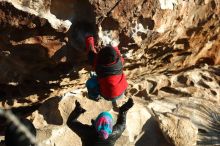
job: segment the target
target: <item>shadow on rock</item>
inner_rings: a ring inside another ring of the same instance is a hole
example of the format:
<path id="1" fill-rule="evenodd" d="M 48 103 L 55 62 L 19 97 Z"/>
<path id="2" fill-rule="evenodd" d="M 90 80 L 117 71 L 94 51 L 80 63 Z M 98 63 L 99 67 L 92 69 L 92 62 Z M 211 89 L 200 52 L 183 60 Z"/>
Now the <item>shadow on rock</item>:
<path id="1" fill-rule="evenodd" d="M 0 101 L 2 101 L 3 107 L 6 103 L 13 106 L 15 98 L 19 103 L 30 103 L 34 102 L 27 99 L 28 96 L 32 96 L 36 97 L 41 101 L 47 98 L 51 94 L 52 90 L 60 88 L 59 83 L 51 83 L 51 81 L 60 81 L 62 78 L 69 77 L 73 80 L 79 77 L 77 71 L 72 72 L 74 66 L 70 62 L 54 63 L 54 58 L 50 59 L 48 55 L 48 50 L 44 47 L 38 44 L 23 44 L 11 48 L 9 52 L 8 56 L 4 56 L 0 58 L 0 75 L 1 73 L 0 82 Z"/>
<path id="2" fill-rule="evenodd" d="M 151 117 L 145 124 L 143 127 L 142 131 L 144 131 L 144 134 L 139 138 L 135 144 L 135 146 L 147 146 L 145 145 L 152 146 L 173 146 L 167 142 L 164 137 L 160 129 L 158 124 L 157 123 L 154 118 Z"/>
<path id="3" fill-rule="evenodd" d="M 49 124 L 58 125 L 62 125 L 63 123 L 63 119 L 59 110 L 59 103 L 61 100 L 61 98 L 57 96 L 58 97 L 55 97 L 51 98 L 44 102 L 42 106 L 39 109 L 39 113 L 43 115 L 45 121 Z"/>
<path id="4" fill-rule="evenodd" d="M 45 83 L 45 82 L 30 81 L 26 81 L 22 83 L 17 85 L 14 85 L 0 84 L 0 92 L 1 96 L 0 100 L 4 106 L 5 104 L 12 105 L 14 104 L 14 100 L 17 100 L 18 103 L 31 103 L 33 102 L 31 98 L 27 98 L 25 97 L 32 96 L 36 96 L 38 97 L 38 101 L 41 101 L 48 97 L 51 92 L 53 92 L 49 89 L 55 89 L 59 87 L 59 85 L 54 83 L 54 84 Z"/>

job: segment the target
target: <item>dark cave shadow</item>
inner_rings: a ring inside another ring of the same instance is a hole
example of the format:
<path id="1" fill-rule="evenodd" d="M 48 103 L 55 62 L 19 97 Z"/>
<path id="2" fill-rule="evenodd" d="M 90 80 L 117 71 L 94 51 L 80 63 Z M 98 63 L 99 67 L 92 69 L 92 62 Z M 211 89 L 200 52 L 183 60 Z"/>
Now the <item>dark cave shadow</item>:
<path id="1" fill-rule="evenodd" d="M 0 83 L 0 101 L 4 106 L 6 103 L 12 106 L 15 99 L 19 103 L 33 103 L 25 98 L 25 97 L 33 95 L 37 95 L 39 100 L 42 100 L 48 97 L 51 92 L 51 89 L 56 89 L 60 88 L 59 83 L 55 82 L 51 83 L 51 81 L 58 81 L 62 79 L 62 75 L 67 74 L 71 68 L 71 64 L 65 63 L 54 64 L 52 60 L 49 58 L 48 53 L 46 48 L 38 44 L 27 44 L 23 45 L 11 46 L 10 53 L 9 55 L 3 58 L 6 65 L 7 65 L 11 68 L 6 68 L 8 80 L 7 78 L 8 83 Z M 77 78 L 77 73 L 75 73 L 75 78 Z M 11 82 L 16 84 L 8 84 Z M 74 79 L 74 76 L 71 77 Z"/>
<path id="2" fill-rule="evenodd" d="M 70 29 L 67 34 L 69 38 L 71 46 L 76 50 L 77 50 L 81 52 L 85 52 L 85 36 L 88 34 L 92 35 L 96 38 L 95 39 L 97 38 L 97 34 L 96 32 L 97 28 L 96 23 L 96 18 L 95 9 L 88 0 L 82 0 L 78 1 L 74 1 L 74 13 L 72 16 L 72 25 Z"/>
<path id="3" fill-rule="evenodd" d="M 7 78 L 8 83 L 0 84 L 0 101 L 4 106 L 6 102 L 8 105 L 13 105 L 13 101 L 16 99 L 18 103 L 31 103 L 32 101 L 25 99 L 25 97 L 36 94 L 40 100 L 47 98 L 52 91 L 50 89 L 55 89 L 62 88 L 58 82 L 64 78 L 67 77 L 71 78 L 71 80 L 77 79 L 79 76 L 77 71 L 70 73 L 73 68 L 73 64 L 68 61 L 60 63 L 54 63 L 54 60 L 49 58 L 48 53 L 46 48 L 38 44 L 22 44 L 24 45 L 11 46 L 10 50 L 10 54 L 8 56 L 4 56 L 4 63 L 11 67 L 6 69 L 8 80 Z M 8 84 L 12 82 L 17 84 Z M 56 82 L 50 82 L 54 80 Z"/>
<path id="4" fill-rule="evenodd" d="M 162 133 L 159 127 L 159 126 L 153 117 L 151 117 L 145 124 L 142 129 L 143 132 L 144 130 L 144 133 L 138 140 L 135 144 L 135 146 L 147 146 L 145 145 L 150 146 L 174 146 L 172 145 L 171 144 L 167 142 Z"/>
<path id="5" fill-rule="evenodd" d="M 69 34 L 68 33 L 70 40 L 70 44 L 74 49 L 75 51 L 79 52 L 83 53 L 81 52 L 86 52 L 85 39 L 85 38 L 87 35 L 91 35 L 94 36 L 95 40 L 97 38 L 95 30 L 96 28 L 95 29 L 95 24 L 94 24 L 90 22 L 88 22 L 84 20 L 79 20 L 81 21 L 76 22 L 71 26 Z"/>
<path id="6" fill-rule="evenodd" d="M 26 81 L 22 83 L 15 86 L 14 85 L 0 84 L 0 97 L 1 95 L 0 101 L 4 106 L 6 103 L 13 106 L 13 101 L 15 100 L 19 103 L 27 103 L 31 104 L 32 102 L 32 101 L 25 99 L 25 97 L 36 94 L 39 98 L 38 100 L 40 101 L 50 96 L 48 95 L 53 91 L 49 90 L 52 88 L 54 89 L 59 88 L 59 84 L 50 84 L 42 82 L 32 81 Z"/>

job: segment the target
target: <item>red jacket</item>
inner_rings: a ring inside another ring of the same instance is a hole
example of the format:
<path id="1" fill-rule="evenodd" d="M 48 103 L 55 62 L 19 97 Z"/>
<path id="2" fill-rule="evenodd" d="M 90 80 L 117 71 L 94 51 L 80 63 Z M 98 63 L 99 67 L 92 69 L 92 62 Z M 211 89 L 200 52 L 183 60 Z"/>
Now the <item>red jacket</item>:
<path id="1" fill-rule="evenodd" d="M 119 96 L 125 91 L 128 86 L 128 83 L 127 83 L 125 74 L 122 71 L 122 74 L 116 75 L 111 75 L 106 77 L 100 78 L 98 77 L 99 86 L 100 88 L 100 94 L 105 98 L 108 100 L 112 100 Z M 120 52 L 117 47 L 114 47 L 115 50 L 120 58 L 123 64 L 124 60 L 121 56 Z M 97 64 L 94 64 L 94 66 L 95 68 Z M 96 60 L 95 62 L 97 62 Z M 96 58 L 97 60 L 97 57 Z"/>
<path id="2" fill-rule="evenodd" d="M 121 95 L 126 89 L 128 85 L 127 80 L 126 82 L 126 78 L 124 74 L 124 73 L 120 75 L 114 75 L 103 78 L 98 79 L 99 84 L 100 88 L 100 92 L 102 96 L 108 100 L 112 100 Z"/>

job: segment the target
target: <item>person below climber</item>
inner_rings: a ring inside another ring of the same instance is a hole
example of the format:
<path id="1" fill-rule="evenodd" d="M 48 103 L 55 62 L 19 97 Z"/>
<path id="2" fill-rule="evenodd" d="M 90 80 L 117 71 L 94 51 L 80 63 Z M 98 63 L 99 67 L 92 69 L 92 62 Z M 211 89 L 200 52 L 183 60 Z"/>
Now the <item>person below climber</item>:
<path id="1" fill-rule="evenodd" d="M 5 145 L 8 146 L 35 146 L 35 144 L 32 144 L 31 140 L 23 133 L 25 132 L 20 131 L 16 125 L 15 127 L 15 124 L 11 122 L 6 125 L 5 136 Z M 36 130 L 34 126 L 31 122 L 32 121 L 30 121 L 26 119 L 20 119 L 21 125 L 22 123 L 24 127 L 25 126 L 28 131 L 29 129 L 30 134 L 32 134 L 33 138 L 36 138 Z"/>
<path id="2" fill-rule="evenodd" d="M 127 102 L 125 103 L 119 108 L 119 112 L 117 121 L 115 125 L 113 127 L 113 120 L 112 115 L 108 112 L 103 112 L 99 114 L 95 121 L 93 119 L 92 121 L 92 125 L 90 125 L 82 124 L 81 122 L 77 121 L 78 117 L 83 113 L 87 111 L 81 107 L 80 103 L 76 100 L 75 103 L 75 108 L 70 115 L 67 121 L 67 123 L 68 127 L 76 133 L 81 138 L 82 142 L 82 146 L 114 146 L 114 145 L 116 141 L 122 134 L 126 127 L 126 115 L 128 110 L 132 107 L 134 103 L 132 98 L 129 98 Z"/>
<path id="3" fill-rule="evenodd" d="M 87 86 L 94 86 L 95 82 L 93 81 L 97 80 L 98 84 L 99 85 L 95 85 L 98 89 L 95 90 L 97 91 L 90 94 L 89 92 L 89 95 L 93 96 L 95 92 L 95 97 L 97 97 L 98 93 L 104 98 L 113 102 L 113 107 L 117 107 L 116 100 L 117 100 L 122 97 L 123 97 L 124 93 L 128 86 L 125 75 L 123 72 L 123 66 L 124 60 L 120 53 L 119 48 L 115 45 L 111 45 L 103 47 L 99 52 L 95 47 L 94 42 L 94 37 L 90 35 L 89 35 L 85 38 L 86 46 L 86 50 L 88 54 L 88 59 L 90 64 L 91 64 L 97 75 L 97 78 L 92 77 L 90 81 L 89 79 L 86 84 L 87 88 L 90 88 Z"/>

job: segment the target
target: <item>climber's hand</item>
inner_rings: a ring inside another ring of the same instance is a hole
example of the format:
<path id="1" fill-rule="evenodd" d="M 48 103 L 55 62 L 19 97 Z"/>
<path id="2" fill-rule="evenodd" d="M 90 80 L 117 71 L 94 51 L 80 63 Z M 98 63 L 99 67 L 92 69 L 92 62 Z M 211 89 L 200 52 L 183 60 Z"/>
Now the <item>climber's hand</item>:
<path id="1" fill-rule="evenodd" d="M 110 44 L 112 47 L 117 47 L 119 45 L 119 41 L 115 40 L 112 40 Z"/>
<path id="2" fill-rule="evenodd" d="M 93 119 L 91 119 L 91 124 L 94 125 L 95 125 L 95 120 Z"/>
<path id="3" fill-rule="evenodd" d="M 127 112 L 134 104 L 133 99 L 131 98 L 129 98 L 127 102 L 122 105 L 119 109 L 119 112 Z"/>
<path id="4" fill-rule="evenodd" d="M 77 110 L 77 112 L 82 113 L 86 112 L 87 111 L 83 108 L 82 108 L 80 103 L 76 100 L 75 103 L 75 110 Z"/>

